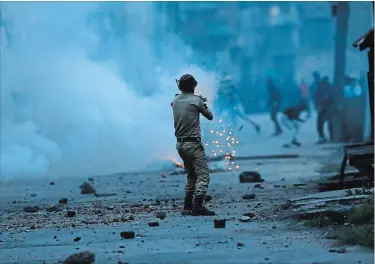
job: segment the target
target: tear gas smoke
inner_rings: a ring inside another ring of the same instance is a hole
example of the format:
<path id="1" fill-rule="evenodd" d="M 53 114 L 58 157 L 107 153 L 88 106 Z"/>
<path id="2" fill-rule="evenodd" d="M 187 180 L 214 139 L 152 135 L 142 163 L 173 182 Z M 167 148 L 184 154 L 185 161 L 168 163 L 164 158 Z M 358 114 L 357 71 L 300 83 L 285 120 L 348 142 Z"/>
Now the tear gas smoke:
<path id="1" fill-rule="evenodd" d="M 135 8 L 135 4 L 151 7 L 152 2 L 127 3 L 67 2 L 3 2 L 1 22 L 1 58 L 0 62 L 1 86 L 1 175 L 1 179 L 20 177 L 50 177 L 78 175 L 83 176 L 137 170 L 153 160 L 176 155 L 172 112 L 169 104 L 178 91 L 174 79 L 187 72 L 196 76 L 200 85 L 197 91 L 212 99 L 215 76 L 195 66 L 187 66 L 188 50 L 176 36 L 164 31 L 165 43 L 159 47 L 159 56 L 154 51 L 155 39 L 150 36 L 148 28 L 164 14 L 157 13 L 151 9 Z M 145 18 L 151 17 L 154 21 L 146 19 L 126 21 L 106 21 L 105 12 L 120 12 L 119 6 L 133 15 Z M 119 34 L 115 26 L 121 27 L 122 23 L 134 26 L 134 30 L 127 29 L 128 34 Z M 101 13 L 104 20 L 97 19 Z"/>

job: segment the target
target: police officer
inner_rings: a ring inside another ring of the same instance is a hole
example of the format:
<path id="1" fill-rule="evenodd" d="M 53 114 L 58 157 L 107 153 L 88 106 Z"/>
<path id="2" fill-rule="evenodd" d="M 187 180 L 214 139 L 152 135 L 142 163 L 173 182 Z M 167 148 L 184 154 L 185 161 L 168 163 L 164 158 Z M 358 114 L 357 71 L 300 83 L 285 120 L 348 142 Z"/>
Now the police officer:
<path id="1" fill-rule="evenodd" d="M 187 172 L 187 183 L 185 189 L 185 198 L 183 214 L 191 214 L 195 216 L 202 215 L 215 215 L 215 211 L 211 211 L 204 207 L 203 202 L 208 189 L 210 179 L 209 174 L 207 160 L 204 148 L 201 142 L 200 113 L 209 120 L 213 120 L 213 115 L 205 103 L 207 99 L 200 96 L 194 95 L 194 92 L 197 82 L 193 76 L 189 74 L 185 74 L 178 80 L 176 80 L 178 87 L 182 93 L 177 95 L 171 104 L 173 109 L 175 133 L 177 140 L 176 148 L 184 163 L 185 168 Z"/>

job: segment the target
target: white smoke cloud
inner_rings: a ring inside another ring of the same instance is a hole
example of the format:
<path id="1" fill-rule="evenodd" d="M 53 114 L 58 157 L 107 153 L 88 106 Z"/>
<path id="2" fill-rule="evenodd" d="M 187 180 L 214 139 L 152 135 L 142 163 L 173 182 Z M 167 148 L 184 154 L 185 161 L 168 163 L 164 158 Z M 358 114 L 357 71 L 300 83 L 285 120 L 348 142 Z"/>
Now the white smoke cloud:
<path id="1" fill-rule="evenodd" d="M 176 155 L 172 112 L 169 104 L 177 91 L 174 79 L 184 73 L 189 72 L 196 75 L 200 85 L 197 92 L 211 98 L 214 94 L 215 75 L 205 72 L 197 67 L 184 65 L 184 54 L 181 49 L 187 50 L 177 38 L 175 42 L 179 45 L 163 47 L 169 51 L 167 59 L 170 63 L 162 61 L 159 68 L 154 67 L 159 60 L 150 50 L 151 44 L 148 37 L 141 33 L 126 38 L 126 42 L 116 46 L 116 42 L 111 43 L 112 49 L 101 50 L 101 55 L 108 55 L 106 60 L 93 60 L 89 58 L 99 46 L 99 34 L 87 26 L 87 17 L 98 9 L 98 3 L 22 2 L 2 2 L 2 19 L 8 23 L 6 29 L 2 28 L 0 69 L 1 79 L 1 115 L 0 178 L 59 176 L 103 174 L 113 172 L 137 170 L 157 159 Z M 141 97 L 137 91 L 155 83 L 153 96 Z M 130 76 L 139 75 L 129 83 L 121 72 L 125 69 L 135 69 Z M 157 70 L 150 75 L 149 70 Z M 118 60 L 113 55 L 120 56 Z"/>

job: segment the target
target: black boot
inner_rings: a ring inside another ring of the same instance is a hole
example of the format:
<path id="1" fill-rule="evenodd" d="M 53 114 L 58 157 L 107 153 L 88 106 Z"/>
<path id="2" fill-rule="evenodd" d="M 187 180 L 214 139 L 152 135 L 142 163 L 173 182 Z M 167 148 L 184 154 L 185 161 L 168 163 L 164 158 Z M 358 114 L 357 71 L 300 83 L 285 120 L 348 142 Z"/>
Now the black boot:
<path id="1" fill-rule="evenodd" d="M 193 192 L 187 192 L 185 193 L 184 210 L 182 211 L 182 215 L 191 215 L 191 213 L 193 206 Z"/>
<path id="2" fill-rule="evenodd" d="M 212 216 L 216 215 L 214 211 L 211 211 L 206 208 L 203 206 L 204 196 L 195 196 L 193 202 L 192 215 L 195 216 Z"/>

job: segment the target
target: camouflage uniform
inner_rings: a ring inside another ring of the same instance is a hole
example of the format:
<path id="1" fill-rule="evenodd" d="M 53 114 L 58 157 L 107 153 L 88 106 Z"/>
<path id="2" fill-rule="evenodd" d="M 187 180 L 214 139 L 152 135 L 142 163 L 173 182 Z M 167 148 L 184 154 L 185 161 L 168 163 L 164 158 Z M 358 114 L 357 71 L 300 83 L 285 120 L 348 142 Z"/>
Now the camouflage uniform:
<path id="1" fill-rule="evenodd" d="M 181 94 L 176 96 L 171 105 L 173 109 L 174 119 L 175 135 L 178 139 L 182 138 L 197 138 L 197 142 L 177 142 L 176 147 L 177 150 L 184 163 L 184 165 L 187 171 L 187 183 L 185 189 L 186 193 L 194 193 L 194 196 L 203 196 L 206 194 L 210 180 L 206 155 L 205 154 L 204 148 L 200 140 L 201 136 L 200 121 L 200 113 L 209 120 L 213 120 L 213 115 L 202 98 L 193 94 L 193 93 L 184 92 Z"/>

